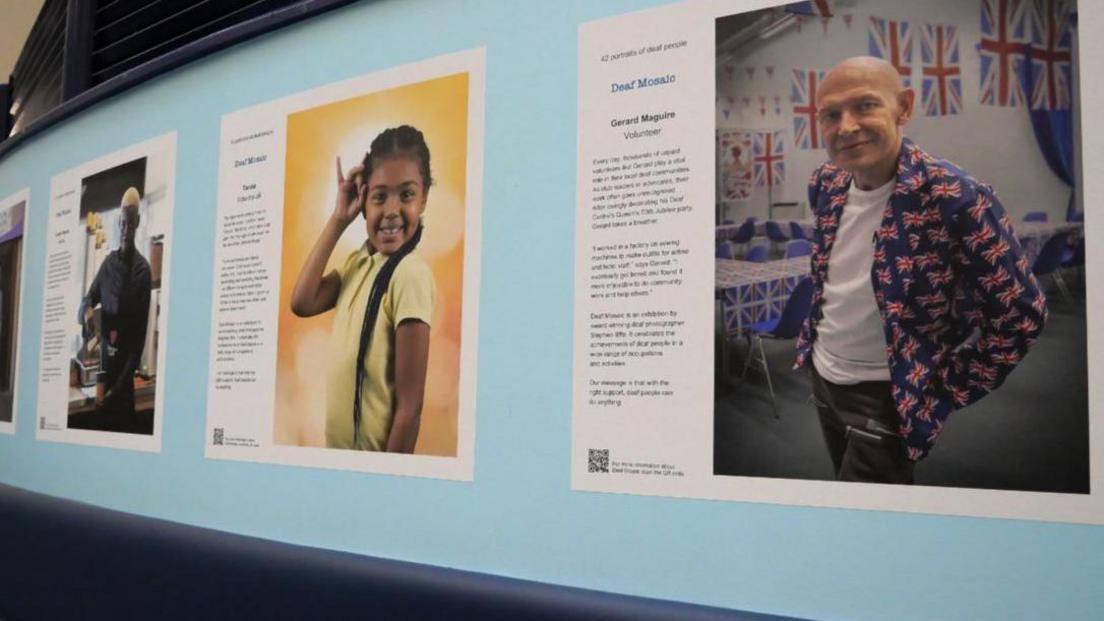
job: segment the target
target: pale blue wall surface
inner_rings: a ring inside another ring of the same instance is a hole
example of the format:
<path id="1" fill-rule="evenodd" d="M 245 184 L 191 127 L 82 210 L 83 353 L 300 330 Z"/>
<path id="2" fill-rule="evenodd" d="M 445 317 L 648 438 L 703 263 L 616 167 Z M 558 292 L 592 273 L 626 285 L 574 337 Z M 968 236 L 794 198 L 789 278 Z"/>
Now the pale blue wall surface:
<path id="1" fill-rule="evenodd" d="M 797 616 L 831 619 L 1062 619 L 1103 617 L 1104 531 L 1098 527 L 572 492 L 569 481 L 577 43 L 578 23 L 652 4 L 648 2 L 535 2 L 403 0 L 358 3 L 207 58 L 103 103 L 31 140 L 0 163 L 0 197 L 30 185 L 30 204 L 17 435 L 0 435 L 0 482 L 135 513 L 302 544 L 583 587 Z M 220 115 L 234 110 L 359 74 L 479 46 L 487 47 L 485 176 L 475 482 L 463 483 L 203 459 Z M 178 142 L 171 304 L 167 351 L 172 381 L 166 385 L 163 451 L 153 454 L 34 441 L 34 413 L 41 332 L 46 214 L 50 176 L 103 154 L 175 129 Z"/>

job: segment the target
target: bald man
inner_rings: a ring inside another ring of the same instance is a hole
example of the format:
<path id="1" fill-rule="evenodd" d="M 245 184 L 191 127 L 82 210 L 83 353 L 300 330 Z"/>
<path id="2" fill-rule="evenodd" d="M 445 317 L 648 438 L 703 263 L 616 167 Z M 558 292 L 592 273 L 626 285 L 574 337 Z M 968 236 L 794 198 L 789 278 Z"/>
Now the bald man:
<path id="1" fill-rule="evenodd" d="M 100 349 L 102 396 L 97 398 L 94 428 L 115 431 L 131 431 L 136 426 L 134 403 L 134 376 L 138 368 L 146 337 L 151 288 L 151 272 L 149 262 L 135 249 L 135 236 L 140 220 L 140 194 L 134 187 L 126 190 L 121 201 L 119 219 L 120 247 L 109 254 L 100 267 L 80 307 L 79 319 L 85 327 L 85 335 L 91 334 L 95 306 L 100 305 L 101 344 Z"/>
<path id="2" fill-rule="evenodd" d="M 950 162 L 928 155 L 902 133 L 913 113 L 914 92 L 901 86 L 895 67 L 880 58 L 858 57 L 845 60 L 827 73 L 816 100 L 818 120 L 830 160 L 813 172 L 808 196 L 816 218 L 812 262 L 815 289 L 813 306 L 798 342 L 796 367 L 810 366 L 814 400 L 837 480 L 885 483 L 913 483 L 914 464 L 929 453 L 949 414 L 978 400 L 999 386 L 1037 338 L 1046 320 L 1046 303 L 1003 209 L 990 188 Z"/>

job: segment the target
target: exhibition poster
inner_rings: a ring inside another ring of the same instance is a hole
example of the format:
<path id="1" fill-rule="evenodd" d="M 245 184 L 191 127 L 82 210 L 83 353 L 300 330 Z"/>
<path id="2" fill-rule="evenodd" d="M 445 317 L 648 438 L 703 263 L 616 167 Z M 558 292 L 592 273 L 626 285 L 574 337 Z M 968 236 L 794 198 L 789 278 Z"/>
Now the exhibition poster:
<path id="1" fill-rule="evenodd" d="M 1095 287 L 1083 257 L 1095 234 L 1085 225 L 1078 171 L 1097 166 L 1078 134 L 1076 2 L 1037 3 L 957 2 L 946 0 L 855 0 L 846 2 L 689 2 L 587 22 L 579 27 L 578 126 L 572 488 L 582 490 L 870 509 L 1095 523 L 1104 521 L 1100 498 L 1100 424 L 1090 425 L 1088 368 L 1093 330 L 1084 308 Z"/>
<path id="2" fill-rule="evenodd" d="M 170 133 L 112 153 L 52 177 L 47 228 L 36 434 L 38 439 L 158 452 L 161 446 L 169 298 L 170 255 L 172 244 L 176 133 Z"/>
<path id="3" fill-rule="evenodd" d="M 209 457 L 466 480 L 471 480 L 473 465 L 483 126 L 484 51 L 471 50 L 393 68 L 309 90 L 226 115 L 222 121 L 211 332 L 206 453 Z"/>
<path id="4" fill-rule="evenodd" d="M 15 422 L 16 394 L 19 381 L 18 364 L 18 353 L 20 349 L 20 322 L 22 315 L 23 248 L 29 192 L 25 189 L 0 201 L 0 432 L 15 433 Z"/>

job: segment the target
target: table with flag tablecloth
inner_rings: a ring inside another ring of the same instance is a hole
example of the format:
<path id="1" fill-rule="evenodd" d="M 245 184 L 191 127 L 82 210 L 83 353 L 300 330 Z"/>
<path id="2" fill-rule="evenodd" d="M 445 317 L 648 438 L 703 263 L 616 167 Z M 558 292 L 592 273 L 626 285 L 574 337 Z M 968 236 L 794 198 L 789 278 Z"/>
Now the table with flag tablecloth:
<path id="1" fill-rule="evenodd" d="M 1057 234 L 1065 234 L 1071 243 L 1083 234 L 1083 223 L 1079 222 L 1021 222 L 1013 224 L 1013 231 L 1021 244 L 1029 261 L 1033 263 L 1045 243 L 1053 236 Z"/>
<path id="2" fill-rule="evenodd" d="M 731 239 L 735 236 L 742 224 L 725 224 L 716 226 L 716 242 L 720 242 Z M 811 238 L 812 232 L 815 225 L 815 220 L 796 220 L 795 222 L 802 228 L 807 237 Z M 766 234 L 764 221 L 756 221 L 755 236 L 763 238 Z M 776 220 L 787 237 L 791 236 L 790 224 L 791 220 Z"/>
<path id="3" fill-rule="evenodd" d="M 1022 222 L 1013 224 L 1014 233 L 1023 246 L 1029 261 L 1034 261 L 1043 244 L 1052 236 L 1056 234 L 1066 234 L 1071 235 L 1071 241 L 1083 233 L 1083 223 L 1077 222 Z M 734 237 L 741 224 L 728 224 L 716 226 L 716 241 L 720 242 Z M 811 239 L 815 221 L 811 220 L 796 221 Z M 765 235 L 765 222 L 756 222 L 756 236 L 761 237 Z M 780 221 L 783 231 L 789 236 L 789 221 Z"/>
<path id="4" fill-rule="evenodd" d="M 742 328 L 765 320 L 779 317 L 792 291 L 801 279 L 810 275 L 811 264 L 809 255 L 760 263 L 734 260 L 716 259 L 716 269 L 715 288 L 723 318 L 724 331 L 726 335 L 738 334 Z"/>
<path id="5" fill-rule="evenodd" d="M 809 256 L 803 256 L 759 263 L 735 260 L 716 259 L 715 289 L 723 319 L 724 334 L 729 335 L 739 334 L 744 327 L 770 319 L 779 317 L 790 294 L 801 278 L 810 276 L 811 265 Z M 1063 234 L 1075 238 L 1083 233 L 1083 224 L 1076 222 L 1023 222 L 1013 224 L 1015 235 L 1021 242 L 1028 260 L 1033 262 L 1044 244 L 1052 235 Z"/>

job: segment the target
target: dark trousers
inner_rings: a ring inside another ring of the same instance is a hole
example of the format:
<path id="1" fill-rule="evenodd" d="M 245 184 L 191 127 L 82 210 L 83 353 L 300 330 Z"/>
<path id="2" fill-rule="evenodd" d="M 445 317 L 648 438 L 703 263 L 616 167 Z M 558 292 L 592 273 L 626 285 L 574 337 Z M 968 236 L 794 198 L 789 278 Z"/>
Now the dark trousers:
<path id="1" fill-rule="evenodd" d="M 871 381 L 850 385 L 834 384 L 822 378 L 810 363 L 814 400 L 837 480 L 878 483 L 912 484 L 914 463 L 908 459 L 904 441 L 897 433 L 900 423 L 888 381 Z"/>
<path id="2" fill-rule="evenodd" d="M 136 417 L 135 408 L 135 396 L 133 383 L 128 384 L 124 382 L 117 390 L 92 411 L 69 416 L 67 426 L 71 428 L 134 433 L 144 433 L 135 429 L 136 425 L 140 425 Z"/>

